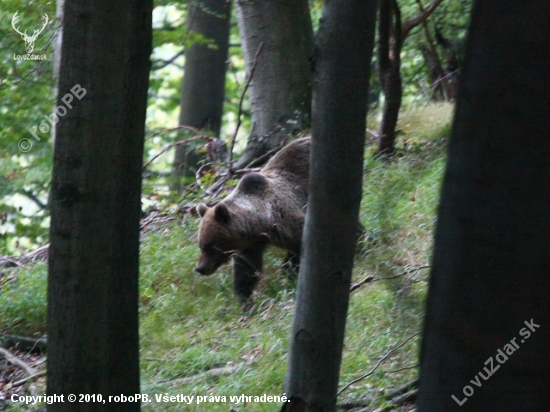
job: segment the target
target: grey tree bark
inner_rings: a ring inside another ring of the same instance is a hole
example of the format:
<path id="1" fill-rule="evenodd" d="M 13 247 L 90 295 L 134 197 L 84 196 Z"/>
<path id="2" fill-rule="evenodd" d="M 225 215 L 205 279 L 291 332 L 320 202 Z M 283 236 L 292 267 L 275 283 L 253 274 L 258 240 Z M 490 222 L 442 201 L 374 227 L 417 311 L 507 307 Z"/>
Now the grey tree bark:
<path id="1" fill-rule="evenodd" d="M 550 111 L 550 3 L 530 0 L 519 3 L 509 0 L 498 2 L 479 0 L 474 5 L 465 63 L 459 85 L 456 113 L 440 204 L 421 358 L 419 411 L 546 411 L 550 402 L 550 353 L 549 297 L 550 293 L 550 141 L 548 137 L 548 115 Z"/>
<path id="2" fill-rule="evenodd" d="M 335 411 L 336 397 L 357 231 L 357 224 L 362 190 L 363 160 L 368 90 L 374 35 L 376 1 L 364 0 L 328 1 L 324 2 L 322 19 L 316 41 L 315 67 L 313 95 L 312 144 L 308 205 L 304 233 L 295 312 L 285 390 L 291 401 L 283 406 L 282 411 Z"/>
<path id="3" fill-rule="evenodd" d="M 237 17 L 248 75 L 255 64 L 256 68 L 250 86 L 250 100 L 252 112 L 252 128 L 245 151 L 234 167 L 241 168 L 273 149 L 281 145 L 289 134 L 309 128 L 311 112 L 311 61 L 313 50 L 313 32 L 307 0 L 288 1 L 284 0 L 265 1 L 237 0 L 235 4 Z M 263 43 L 261 52 L 255 61 L 255 55 Z"/>
<path id="4" fill-rule="evenodd" d="M 214 136 L 219 137 L 222 117 L 225 92 L 226 62 L 228 56 L 231 3 L 227 0 L 198 0 L 189 3 L 187 18 L 188 30 L 198 33 L 208 39 L 213 41 L 213 44 L 204 44 L 194 43 L 185 53 L 184 75 L 181 94 L 179 124 L 194 127 L 198 129 L 211 132 Z M 175 181 L 174 188 L 178 190 L 182 187 L 181 177 L 194 177 L 200 160 L 204 157 L 196 151 L 196 144 L 176 146 L 173 170 Z"/>
<path id="5" fill-rule="evenodd" d="M 48 393 L 60 395 L 78 394 L 127 395 L 140 394 L 138 316 L 139 231 L 141 181 L 145 114 L 150 63 L 152 1 L 65 0 L 63 39 L 56 113 L 60 114 L 57 126 L 52 182 L 49 272 L 48 287 Z M 48 411 L 97 411 L 97 403 L 64 402 L 47 405 Z M 109 411 L 139 411 L 139 403 L 107 403 L 99 409 Z"/>

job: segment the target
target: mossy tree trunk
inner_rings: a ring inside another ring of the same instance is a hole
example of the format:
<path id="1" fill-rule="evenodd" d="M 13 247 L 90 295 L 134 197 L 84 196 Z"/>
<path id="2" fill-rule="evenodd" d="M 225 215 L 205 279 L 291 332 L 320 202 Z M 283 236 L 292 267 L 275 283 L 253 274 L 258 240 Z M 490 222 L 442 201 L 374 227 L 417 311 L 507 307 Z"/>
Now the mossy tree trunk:
<path id="1" fill-rule="evenodd" d="M 255 65 L 254 75 L 250 85 L 250 100 L 252 112 L 252 128 L 245 151 L 236 164 L 236 168 L 241 168 L 273 149 L 280 146 L 289 134 L 309 128 L 311 119 L 311 60 L 313 52 L 313 32 L 307 0 L 288 1 L 284 0 L 262 1 L 236 0 L 235 5 L 248 76 Z M 262 44 L 259 56 L 255 57 Z"/>

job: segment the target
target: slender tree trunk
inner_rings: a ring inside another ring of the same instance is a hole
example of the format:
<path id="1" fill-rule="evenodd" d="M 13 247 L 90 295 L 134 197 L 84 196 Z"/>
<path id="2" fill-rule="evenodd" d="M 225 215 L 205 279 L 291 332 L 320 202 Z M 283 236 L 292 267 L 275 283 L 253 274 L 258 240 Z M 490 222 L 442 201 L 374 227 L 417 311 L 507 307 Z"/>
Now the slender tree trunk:
<path id="1" fill-rule="evenodd" d="M 427 67 L 432 91 L 431 100 L 436 101 L 442 101 L 440 100 L 449 101 L 445 86 L 446 84 L 445 80 L 442 80 L 445 75 L 438 56 L 434 50 L 426 45 L 420 43 L 419 48 L 422 54 Z"/>
<path id="2" fill-rule="evenodd" d="M 379 134 L 379 141 L 376 156 L 387 158 L 395 151 L 396 128 L 402 97 L 402 82 L 400 72 L 400 55 L 403 42 L 413 28 L 424 22 L 442 2 L 442 0 L 433 0 L 429 6 L 410 18 L 402 25 L 400 8 L 396 0 L 380 0 L 378 35 L 378 68 L 380 81 L 385 98 Z"/>
<path id="3" fill-rule="evenodd" d="M 307 0 L 296 0 L 292 1 L 280 0 L 267 1 L 237 0 L 235 3 L 243 50 L 248 74 L 256 66 L 250 89 L 250 99 L 252 110 L 252 129 L 245 152 L 236 164 L 237 168 L 244 167 L 255 159 L 283 143 L 285 137 L 289 134 L 309 127 L 311 110 L 311 61 L 313 50 L 313 33 Z M 255 61 L 256 54 L 263 43 L 261 52 Z"/>
<path id="4" fill-rule="evenodd" d="M 374 36 L 376 2 L 368 0 L 329 1 L 324 2 L 322 19 L 316 41 L 315 75 L 313 95 L 312 147 L 308 205 L 305 225 L 295 313 L 285 390 L 291 401 L 283 406 L 283 411 L 334 411 L 341 360 L 359 210 L 362 190 L 363 160 L 368 89 Z"/>
<path id="5" fill-rule="evenodd" d="M 180 109 L 179 124 L 191 126 L 199 129 L 211 132 L 219 138 L 225 92 L 226 62 L 228 53 L 231 3 L 227 0 L 197 0 L 189 3 L 187 19 L 188 30 L 199 33 L 206 38 L 213 41 L 213 44 L 203 44 L 195 43 L 186 51 Z M 198 153 L 194 144 L 176 146 L 173 170 L 175 181 L 174 189 L 180 190 L 182 186 L 181 177 L 194 177 L 199 163 L 203 156 Z"/>
<path id="6" fill-rule="evenodd" d="M 550 141 L 548 137 L 548 115 L 550 111 L 550 3 L 530 0 L 522 2 L 507 0 L 497 2 L 478 0 L 474 5 L 465 63 L 460 81 L 455 121 L 449 149 L 449 158 L 441 196 L 421 359 L 419 411 L 546 411 L 550 402 L 550 324 L 549 320 L 550 272 Z"/>
<path id="7" fill-rule="evenodd" d="M 378 39 L 378 63 L 379 77 L 385 97 L 384 102 L 382 119 L 379 132 L 379 143 L 377 151 L 377 155 L 386 157 L 392 154 L 395 148 L 395 136 L 398 117 L 402 96 L 402 85 L 400 73 L 401 29 L 401 20 L 399 7 L 394 0 L 380 0 Z"/>
<path id="8" fill-rule="evenodd" d="M 431 99 L 435 101 L 441 101 L 439 100 L 449 101 L 448 82 L 444 78 L 445 74 L 436 47 L 435 42 L 428 26 L 427 21 L 423 21 L 423 26 L 425 37 L 426 37 L 427 45 L 419 44 L 419 48 L 422 54 L 428 70 L 430 81 L 432 85 L 432 92 Z M 417 0 L 420 12 L 424 12 L 424 8 L 421 0 Z"/>
<path id="9" fill-rule="evenodd" d="M 145 115 L 150 62 L 152 1 L 65 0 L 63 38 L 57 106 L 60 116 L 56 133 L 52 187 L 48 297 L 48 394 L 65 395 L 65 402 L 48 405 L 48 411 L 138 411 L 140 403 L 105 403 L 99 407 L 94 403 L 68 402 L 68 394 L 101 394 L 105 400 L 109 395 L 134 395 L 140 393 L 139 375 L 138 304 L 139 239 L 140 196 Z"/>

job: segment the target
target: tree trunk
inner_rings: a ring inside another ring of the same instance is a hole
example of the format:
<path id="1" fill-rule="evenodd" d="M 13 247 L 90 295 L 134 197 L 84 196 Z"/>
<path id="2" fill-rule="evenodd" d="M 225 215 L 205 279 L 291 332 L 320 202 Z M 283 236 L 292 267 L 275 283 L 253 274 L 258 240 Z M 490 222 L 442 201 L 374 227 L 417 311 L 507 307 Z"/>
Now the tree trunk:
<path id="1" fill-rule="evenodd" d="M 374 33 L 376 2 L 367 0 L 336 1 L 324 2 L 322 19 L 316 40 L 315 75 L 313 95 L 312 144 L 308 206 L 304 234 L 294 320 L 285 390 L 291 402 L 283 406 L 283 411 L 334 411 L 341 359 L 358 218 L 362 189 L 363 162 L 367 101 Z"/>
<path id="2" fill-rule="evenodd" d="M 442 100 L 447 101 L 451 100 L 450 95 L 454 99 L 455 95 L 454 90 L 451 90 L 449 81 L 445 77 L 445 73 L 438 54 L 433 36 L 431 35 L 427 21 L 423 21 L 423 27 L 427 43 L 427 45 L 419 44 L 419 48 L 422 54 L 428 70 L 432 91 L 431 100 L 438 101 Z M 424 12 L 424 8 L 421 0 L 417 0 L 420 12 Z"/>
<path id="3" fill-rule="evenodd" d="M 284 0 L 265 1 L 237 0 L 235 4 L 244 55 L 249 76 L 253 66 L 257 65 L 250 87 L 250 100 L 252 111 L 252 128 L 245 151 L 236 164 L 236 168 L 243 168 L 255 159 L 272 149 L 281 145 L 288 134 L 310 127 L 311 101 L 311 61 L 313 50 L 313 33 L 307 0 L 288 1 Z M 262 43 L 264 45 L 256 61 L 255 56 Z"/>
<path id="4" fill-rule="evenodd" d="M 378 35 L 378 68 L 380 81 L 385 98 L 379 134 L 379 141 L 376 156 L 387 158 L 395 151 L 396 128 L 402 97 L 402 81 L 400 73 L 400 55 L 403 42 L 413 28 L 425 21 L 442 2 L 442 0 L 434 0 L 426 9 L 422 9 L 418 14 L 411 17 L 402 25 L 400 8 L 396 0 L 380 0 Z"/>
<path id="5" fill-rule="evenodd" d="M 428 70 L 432 93 L 430 100 L 437 101 L 449 101 L 444 85 L 447 84 L 443 78 L 445 74 L 442 68 L 438 55 L 430 48 L 426 45 L 420 43 L 419 48 L 422 54 Z"/>
<path id="6" fill-rule="evenodd" d="M 219 138 L 225 92 L 226 65 L 229 43 L 230 12 L 231 4 L 228 0 L 202 0 L 198 2 L 190 2 L 187 17 L 188 30 L 198 33 L 208 39 L 213 41 L 213 45 L 194 43 L 186 52 L 185 57 L 184 74 L 180 104 L 180 111 L 179 124 L 190 126 L 203 130 L 211 132 Z M 178 190 L 182 188 L 181 177 L 194 177 L 199 161 L 203 158 L 196 149 L 196 144 L 176 146 L 173 168 L 173 173 L 175 180 L 174 188 Z"/>
<path id="7" fill-rule="evenodd" d="M 460 81 L 455 121 L 449 149 L 449 158 L 441 196 L 421 359 L 419 411 L 545 411 L 550 403 L 548 384 L 550 380 L 550 327 L 549 323 L 550 269 L 550 141 L 548 137 L 548 114 L 550 110 L 550 3 L 537 1 L 518 2 L 509 0 L 498 2 L 479 0 L 474 5 L 465 63 Z"/>
<path id="8" fill-rule="evenodd" d="M 53 73 L 55 81 L 54 88 L 54 96 L 58 95 L 59 72 L 61 60 L 62 35 L 63 31 L 63 22 L 64 0 L 56 0 L 56 18 L 58 21 L 58 28 L 55 34 L 54 41 L 54 54 Z M 51 133 L 52 141 L 56 140 L 55 139 L 55 124 L 52 128 Z"/>
<path id="9" fill-rule="evenodd" d="M 379 77 L 385 98 L 383 108 L 382 120 L 380 125 L 379 136 L 379 142 L 377 152 L 378 156 L 386 157 L 392 154 L 395 148 L 395 133 L 402 96 L 402 85 L 400 73 L 401 29 L 401 20 L 399 7 L 394 0 L 380 0 L 378 39 L 378 63 Z"/>
<path id="10" fill-rule="evenodd" d="M 66 401 L 69 394 L 101 394 L 105 400 L 109 395 L 134 395 L 140 393 L 139 370 L 138 299 L 140 197 L 144 130 L 151 47 L 152 1 L 65 0 L 63 42 L 57 103 L 59 118 L 56 136 L 52 182 L 49 274 L 48 287 L 48 394 L 65 395 L 65 402 L 48 405 L 48 411 L 96 411 L 99 407 L 93 402 L 83 403 Z M 107 403 L 99 409 L 110 411 L 139 411 L 139 402 Z"/>

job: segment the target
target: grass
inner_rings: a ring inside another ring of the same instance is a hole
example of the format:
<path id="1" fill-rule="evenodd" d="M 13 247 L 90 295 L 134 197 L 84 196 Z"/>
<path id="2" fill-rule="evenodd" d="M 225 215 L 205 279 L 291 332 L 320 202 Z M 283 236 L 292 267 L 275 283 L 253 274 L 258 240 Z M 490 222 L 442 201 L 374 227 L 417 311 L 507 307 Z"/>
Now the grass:
<path id="1" fill-rule="evenodd" d="M 162 403 L 152 402 L 143 404 L 143 411 L 228 411 L 230 396 L 281 395 L 287 363 L 287 353 L 293 314 L 295 281 L 280 270 L 283 254 L 275 250 L 269 252 L 266 260 L 265 275 L 257 289 L 253 315 L 245 317 L 233 297 L 231 269 L 227 266 L 207 278 L 192 272 L 198 255 L 195 237 L 198 222 L 190 216 L 183 220 L 143 234 L 141 252 L 140 314 L 141 378 L 143 393 L 164 395 L 227 396 L 226 402 L 207 401 L 200 404 Z M 438 194 L 445 163 L 444 149 L 452 108 L 448 105 L 431 105 L 403 112 L 400 124 L 399 150 L 394 161 L 388 165 L 368 156 L 365 165 L 364 194 L 361 207 L 361 220 L 369 233 L 362 250 L 357 258 L 353 277 L 356 282 L 371 274 L 377 278 L 403 274 L 407 270 L 429 264 Z M 340 387 L 370 371 L 382 357 L 421 329 L 428 271 L 422 269 L 394 279 L 365 284 L 351 295 L 340 381 Z M 11 271 L 14 279 L 3 283 L 0 292 L 0 327 L 13 333 L 28 335 L 44 333 L 46 265 L 37 265 Z M 373 407 L 384 407 L 383 391 L 392 389 L 414 378 L 417 372 L 419 337 L 415 337 L 395 352 L 369 376 L 349 388 L 340 396 L 339 401 L 371 395 Z M 246 406 L 231 404 L 234 410 L 265 411 L 278 409 L 281 404 L 249 402 Z M 230 374 L 214 376 L 203 373 L 218 368 L 233 368 Z M 373 126 L 374 117 L 368 121 Z"/>

